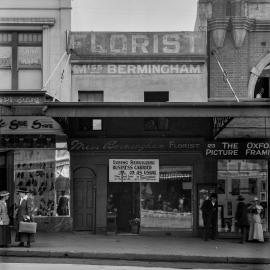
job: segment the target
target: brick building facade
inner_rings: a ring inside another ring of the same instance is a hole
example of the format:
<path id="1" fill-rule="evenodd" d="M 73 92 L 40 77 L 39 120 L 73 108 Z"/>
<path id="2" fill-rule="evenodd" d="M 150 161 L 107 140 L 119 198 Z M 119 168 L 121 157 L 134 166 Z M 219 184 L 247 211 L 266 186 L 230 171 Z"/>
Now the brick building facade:
<path id="1" fill-rule="evenodd" d="M 233 100 L 234 98 L 227 84 L 223 79 L 223 75 L 212 52 L 215 51 L 238 97 L 242 100 L 250 100 L 254 98 L 262 84 L 265 89 L 264 98 L 269 98 L 269 72 L 265 68 L 269 63 L 269 53 L 270 37 L 269 33 L 270 25 L 269 21 L 270 1 L 254 1 L 222 0 L 213 1 L 201 0 L 198 4 L 198 13 L 196 25 L 196 30 L 207 31 L 209 34 L 208 44 L 209 64 L 209 100 Z M 257 82 L 260 77 L 260 82 Z"/>

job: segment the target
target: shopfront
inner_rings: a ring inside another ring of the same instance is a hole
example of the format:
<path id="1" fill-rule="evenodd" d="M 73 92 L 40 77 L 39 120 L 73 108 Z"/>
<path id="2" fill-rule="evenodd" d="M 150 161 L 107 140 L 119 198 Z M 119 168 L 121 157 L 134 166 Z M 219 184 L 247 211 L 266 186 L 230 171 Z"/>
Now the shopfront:
<path id="1" fill-rule="evenodd" d="M 27 190 L 33 203 L 33 217 L 38 223 L 38 227 L 39 231 L 48 231 L 71 230 L 72 226 L 70 215 L 70 177 L 69 173 L 70 167 L 70 159 L 65 136 L 59 124 L 51 118 L 42 116 L 7 116 L 1 118 L 0 138 L 1 158 L 1 190 L 6 189 L 10 191 L 12 195 L 9 203 L 10 207 L 10 211 L 16 211 L 19 201 L 17 190 L 23 188 Z"/>
<path id="2" fill-rule="evenodd" d="M 231 141 L 216 142 L 207 144 L 205 151 L 206 158 L 214 159 L 217 166 L 217 182 L 215 188 L 218 195 L 219 214 L 218 217 L 218 230 L 221 235 L 225 235 L 234 234 L 238 232 L 237 222 L 235 218 L 239 194 L 243 197 L 246 204 L 250 206 L 256 197 L 258 198 L 263 209 L 261 215 L 264 233 L 268 235 L 269 229 L 269 183 L 268 185 L 269 177 L 269 167 L 270 145 L 268 141 L 254 141 L 256 140 L 244 141 L 237 140 Z"/>
<path id="3" fill-rule="evenodd" d="M 197 220 L 196 193 L 197 183 L 203 181 L 202 171 L 204 171 L 203 152 L 203 141 L 199 139 L 194 140 L 149 138 L 135 140 L 131 139 L 109 139 L 75 139 L 71 141 L 70 147 L 71 159 L 73 163 L 73 167 L 77 172 L 77 168 L 88 168 L 96 178 L 92 190 L 87 192 L 93 192 L 95 199 L 95 220 L 89 220 L 90 225 L 89 230 L 104 231 L 114 230 L 115 232 L 122 233 L 138 232 L 143 233 L 153 232 L 168 233 L 182 232 L 195 233 Z M 80 210 L 75 200 L 74 202 L 74 217 Z M 113 217 L 115 217 L 116 227 L 111 225 Z M 139 231 L 133 228 L 135 224 L 139 225 Z M 82 220 L 81 229 L 85 228 Z M 83 178 L 77 175 L 76 179 Z"/>

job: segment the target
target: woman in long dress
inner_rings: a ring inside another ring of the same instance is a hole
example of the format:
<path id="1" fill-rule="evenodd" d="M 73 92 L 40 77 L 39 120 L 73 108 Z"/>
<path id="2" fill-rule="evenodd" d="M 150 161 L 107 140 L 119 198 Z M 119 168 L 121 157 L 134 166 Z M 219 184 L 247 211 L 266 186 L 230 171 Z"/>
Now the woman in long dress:
<path id="1" fill-rule="evenodd" d="M 0 194 L 0 247 L 7 247 L 11 242 L 11 235 L 9 226 L 10 220 L 8 214 L 7 205 L 6 201 L 8 200 L 9 196 L 10 193 L 7 191 L 1 191 Z"/>
<path id="2" fill-rule="evenodd" d="M 262 226 L 262 222 L 260 214 L 262 213 L 263 209 L 263 207 L 261 206 L 257 197 L 255 197 L 253 203 L 249 208 L 249 210 L 251 214 L 250 226 L 249 233 L 249 241 L 256 240 L 260 242 L 264 242 L 263 230 Z"/>

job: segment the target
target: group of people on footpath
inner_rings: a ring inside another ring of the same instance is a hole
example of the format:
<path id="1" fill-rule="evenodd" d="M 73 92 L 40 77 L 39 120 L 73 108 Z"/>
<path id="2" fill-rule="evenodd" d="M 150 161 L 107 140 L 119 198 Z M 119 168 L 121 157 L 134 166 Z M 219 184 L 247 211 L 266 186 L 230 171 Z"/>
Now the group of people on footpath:
<path id="1" fill-rule="evenodd" d="M 263 211 L 263 207 L 261 206 L 258 198 L 254 196 L 254 198 L 250 205 L 249 205 L 244 202 L 245 198 L 240 194 L 238 197 L 238 202 L 235 217 L 236 222 L 236 226 L 240 231 L 240 243 L 244 243 L 247 241 L 264 242 L 264 239 L 261 215 Z M 201 207 L 204 226 L 204 240 L 208 241 L 209 238 L 216 239 L 218 218 L 218 209 L 217 194 L 212 193 L 209 198 L 204 201 Z"/>
<path id="2" fill-rule="evenodd" d="M 14 222 L 16 233 L 15 238 L 15 242 L 19 242 L 18 247 L 22 247 L 26 244 L 27 248 L 31 246 L 31 243 L 35 241 L 35 234 L 29 233 L 19 232 L 19 226 L 21 221 L 29 222 L 33 221 L 32 215 L 33 209 L 33 202 L 31 198 L 30 192 L 27 191 L 27 189 L 22 188 L 16 191 L 19 196 L 18 200 L 19 199 L 14 212 Z M 7 200 L 9 199 L 10 193 L 7 191 L 0 191 L 0 247 L 8 247 L 11 243 L 11 239 L 10 220 L 11 218 L 8 212 Z"/>

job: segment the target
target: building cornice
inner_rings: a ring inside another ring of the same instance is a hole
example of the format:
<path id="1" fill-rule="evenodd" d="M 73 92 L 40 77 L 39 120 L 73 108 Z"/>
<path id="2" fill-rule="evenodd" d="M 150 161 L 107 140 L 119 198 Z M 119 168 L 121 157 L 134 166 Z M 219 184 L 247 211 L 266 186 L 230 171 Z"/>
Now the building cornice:
<path id="1" fill-rule="evenodd" d="M 0 17 L 0 26 L 41 26 L 53 26 L 55 23 L 55 18 L 48 17 L 48 18 L 26 17 Z"/>
<path id="2" fill-rule="evenodd" d="M 191 63 L 189 62 L 198 63 L 205 63 L 207 56 L 205 55 L 189 55 L 187 56 L 154 56 L 140 57 L 136 56 L 132 57 L 131 56 L 123 57 L 116 56 L 98 57 L 80 57 L 72 56 L 71 61 L 72 64 L 145 64 L 145 63 L 149 64 L 174 63 Z"/>

